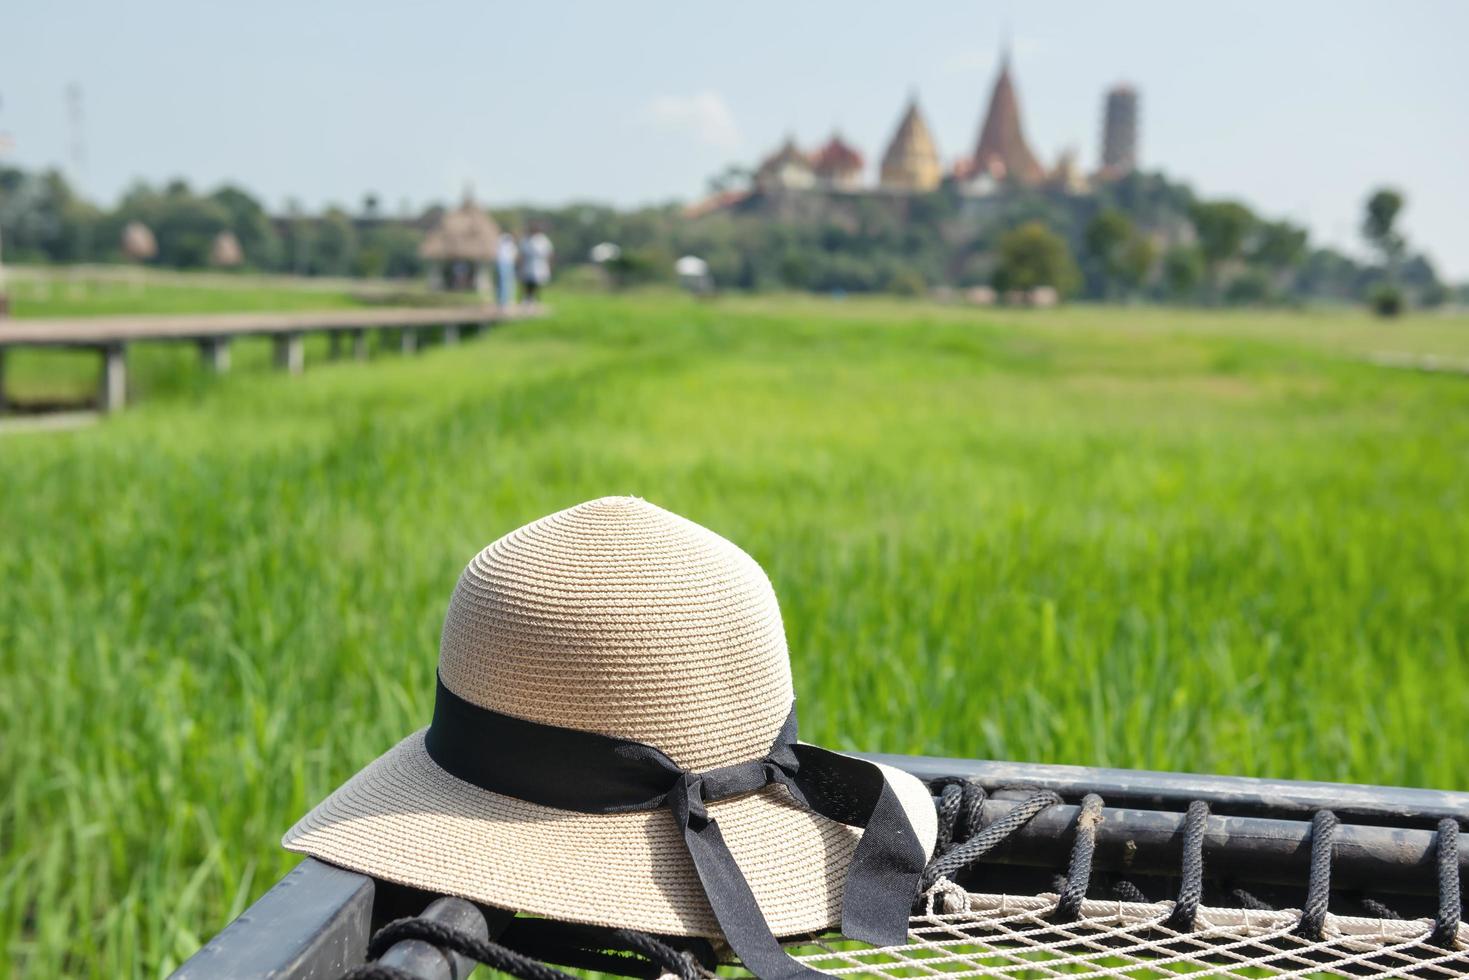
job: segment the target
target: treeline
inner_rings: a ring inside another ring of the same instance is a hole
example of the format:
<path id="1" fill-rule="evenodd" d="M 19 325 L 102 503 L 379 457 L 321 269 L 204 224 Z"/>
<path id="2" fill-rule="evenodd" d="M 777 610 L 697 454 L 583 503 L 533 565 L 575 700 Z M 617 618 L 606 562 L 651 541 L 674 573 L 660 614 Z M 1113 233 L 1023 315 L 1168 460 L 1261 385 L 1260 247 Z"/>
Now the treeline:
<path id="1" fill-rule="evenodd" d="M 14 168 L 0 168 L 0 234 L 6 262 L 60 263 L 124 261 L 123 228 L 138 221 L 150 230 L 156 251 L 147 262 L 180 270 L 208 266 L 215 238 L 226 231 L 239 242 L 244 267 L 264 271 L 337 276 L 416 276 L 423 270 L 417 249 L 422 236 L 418 221 L 435 219 L 437 209 L 411 221 L 385 218 L 379 211 L 376 200 L 369 196 L 355 214 L 336 206 L 311 216 L 298 207 L 289 207 L 284 215 L 271 217 L 259 200 L 241 188 L 227 185 L 206 193 L 194 190 L 187 182 L 177 179 L 161 187 L 137 184 L 112 209 L 103 209 L 79 196 L 58 171 L 28 172 Z"/>
<path id="2" fill-rule="evenodd" d="M 916 293 L 989 287 L 1002 293 L 1048 286 L 1065 296 L 1104 301 L 1158 301 L 1218 304 L 1290 304 L 1313 301 L 1371 302 L 1383 309 L 1437 305 L 1452 296 L 1425 255 L 1413 252 L 1397 228 L 1403 197 L 1388 190 L 1372 195 L 1362 228 L 1375 259 L 1364 262 L 1330 248 L 1312 246 L 1305 228 L 1257 214 L 1240 202 L 1200 200 L 1186 186 L 1140 172 L 1084 195 L 1019 188 L 988 197 L 968 197 L 949 187 L 921 195 L 812 193 L 756 194 L 695 218 L 674 204 L 623 210 L 592 204 L 495 209 L 500 225 L 516 232 L 535 222 L 551 230 L 563 278 L 614 286 L 673 280 L 673 261 L 689 253 L 705 260 L 719 289 Z M 233 185 L 202 193 L 179 179 L 160 187 L 138 184 L 107 210 L 78 196 L 59 173 L 0 168 L 0 231 L 6 262 L 123 261 L 122 229 L 134 220 L 148 226 L 157 242 L 153 263 L 182 269 L 208 265 L 214 238 L 227 231 L 238 240 L 245 268 L 298 274 L 412 277 L 424 272 L 417 246 L 442 209 L 388 218 L 370 195 L 354 211 L 335 206 L 313 215 L 296 206 L 273 216 L 248 192 Z M 587 257 L 603 241 L 619 246 L 618 258 L 595 269 Z"/>
<path id="3" fill-rule="evenodd" d="M 1366 216 L 1362 234 L 1375 260 L 1363 262 L 1336 249 L 1313 246 L 1305 228 L 1259 215 L 1239 202 L 1200 200 L 1186 187 L 1155 174 L 1135 174 L 1085 195 L 1017 188 L 993 197 L 971 198 L 946 187 L 929 194 L 897 196 L 811 193 L 759 194 L 694 219 L 673 206 L 625 212 L 586 204 L 534 214 L 554 227 L 561 255 L 582 256 L 600 240 L 618 243 L 622 254 L 608 269 L 614 282 L 633 283 L 671 279 L 674 258 L 691 253 L 706 260 L 719 287 L 755 290 L 780 288 L 835 292 L 886 292 L 909 294 L 988 287 L 1001 293 L 1049 285 L 1062 295 L 1101 301 L 1149 301 L 1222 305 L 1296 304 L 1317 301 L 1437 306 L 1453 296 L 1426 256 L 1412 251 L 1395 227 L 1404 199 L 1394 192 L 1382 191 L 1395 205 L 1385 237 Z M 1469 284 L 1459 298 L 1469 302 Z"/>

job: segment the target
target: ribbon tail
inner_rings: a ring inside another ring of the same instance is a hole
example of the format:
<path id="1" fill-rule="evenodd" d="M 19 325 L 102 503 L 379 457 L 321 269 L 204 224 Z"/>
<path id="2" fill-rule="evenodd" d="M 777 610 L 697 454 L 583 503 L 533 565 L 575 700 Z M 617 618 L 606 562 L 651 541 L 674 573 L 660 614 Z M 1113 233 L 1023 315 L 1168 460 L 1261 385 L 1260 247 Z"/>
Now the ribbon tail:
<path id="1" fill-rule="evenodd" d="M 885 779 L 850 865 L 843 895 L 842 930 L 847 937 L 878 945 L 895 945 L 906 941 L 911 906 L 918 889 L 925 860 L 922 847 L 895 793 Z"/>
<path id="2" fill-rule="evenodd" d="M 910 908 L 917 894 L 926 855 L 898 797 L 878 767 L 870 762 L 802 743 L 794 747 L 801 763 L 795 780 L 802 785 L 812 810 L 832 819 L 864 830 L 849 867 L 843 891 L 842 933 L 849 938 L 877 945 L 896 945 L 906 940 Z M 844 793 L 829 793 L 828 786 L 844 786 Z"/>
<path id="3" fill-rule="evenodd" d="M 750 888 L 713 819 L 691 819 L 686 807 L 675 807 L 675 813 L 681 823 L 685 842 L 707 897 L 727 941 L 747 970 L 760 980 L 812 980 L 825 975 L 797 962 L 784 951 L 769 928 Z"/>

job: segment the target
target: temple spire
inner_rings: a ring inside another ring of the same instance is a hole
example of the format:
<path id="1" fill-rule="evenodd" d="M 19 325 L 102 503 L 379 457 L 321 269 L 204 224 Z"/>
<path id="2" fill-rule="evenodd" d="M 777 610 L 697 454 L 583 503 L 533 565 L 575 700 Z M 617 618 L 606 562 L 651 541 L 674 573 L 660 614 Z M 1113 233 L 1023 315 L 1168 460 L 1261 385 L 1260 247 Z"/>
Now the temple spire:
<path id="1" fill-rule="evenodd" d="M 927 191 L 939 186 L 942 175 L 936 145 L 931 132 L 919 108 L 917 93 L 915 89 L 911 94 L 900 123 L 882 158 L 880 170 L 880 182 L 883 187 L 896 190 Z"/>
<path id="2" fill-rule="evenodd" d="M 1044 171 L 1025 139 L 1017 94 L 1011 71 L 1010 45 L 1007 37 L 1002 46 L 1000 70 L 994 84 L 985 118 L 982 125 L 971 165 L 972 172 L 1000 179 L 1011 179 L 1028 184 L 1040 183 L 1044 178 Z"/>

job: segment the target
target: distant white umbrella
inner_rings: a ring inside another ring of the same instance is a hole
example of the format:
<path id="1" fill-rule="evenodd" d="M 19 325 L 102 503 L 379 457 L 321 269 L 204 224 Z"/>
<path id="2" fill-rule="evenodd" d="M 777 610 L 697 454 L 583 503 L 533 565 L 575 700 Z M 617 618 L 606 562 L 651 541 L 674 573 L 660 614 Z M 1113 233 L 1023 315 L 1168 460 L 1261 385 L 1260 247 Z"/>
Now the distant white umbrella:
<path id="1" fill-rule="evenodd" d="M 713 281 L 710 275 L 708 263 L 700 257 L 687 255 L 675 260 L 674 269 L 679 282 L 683 287 L 696 294 L 704 294 L 713 292 Z"/>
<path id="2" fill-rule="evenodd" d="M 591 262 L 598 264 L 603 264 L 617 260 L 621 254 L 621 247 L 611 242 L 601 242 L 591 248 L 589 255 Z"/>
<path id="3" fill-rule="evenodd" d="M 709 269 L 707 262 L 696 256 L 688 255 L 680 258 L 675 262 L 675 272 L 680 277 L 703 277 L 708 275 Z"/>

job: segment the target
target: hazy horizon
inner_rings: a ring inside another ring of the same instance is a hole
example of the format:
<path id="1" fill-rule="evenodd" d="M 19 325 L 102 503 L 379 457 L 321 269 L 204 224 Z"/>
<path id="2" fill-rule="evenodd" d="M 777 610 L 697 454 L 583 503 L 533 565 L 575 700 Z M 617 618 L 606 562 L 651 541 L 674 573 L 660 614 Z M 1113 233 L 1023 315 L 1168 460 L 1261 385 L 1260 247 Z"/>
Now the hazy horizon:
<path id="1" fill-rule="evenodd" d="M 1469 31 L 1469 6 L 1427 0 L 1387 9 L 1364 3 L 1244 4 L 1225 9 L 1138 2 L 1096 7 L 1056 3 L 853 8 L 827 1 L 789 8 L 762 2 L 731 9 L 657 4 L 626 11 L 583 2 L 553 8 L 322 3 L 305 12 L 277 2 L 230 8 L 168 1 L 124 8 L 95 3 L 32 6 L 0 14 L 0 131 L 15 143 L 3 160 L 22 166 L 61 166 L 86 196 L 109 203 L 137 179 L 156 183 L 180 176 L 201 187 L 237 182 L 277 210 L 293 197 L 313 209 L 333 202 L 353 209 L 372 191 L 388 212 L 456 199 L 467 182 L 490 204 L 600 201 L 622 206 L 697 197 L 710 176 L 732 163 L 751 166 L 789 134 L 811 147 L 838 129 L 866 155 L 870 175 L 909 95 L 916 91 L 947 165 L 971 149 L 1007 34 L 1028 138 L 1047 166 L 1070 146 L 1089 170 L 1097 161 L 1103 91 L 1120 80 L 1141 91 L 1141 166 L 1162 171 L 1209 197 L 1237 197 L 1265 215 L 1305 223 L 1315 241 L 1361 254 L 1358 228 L 1365 195 L 1383 183 L 1406 192 L 1405 232 L 1449 279 L 1469 279 L 1469 120 L 1463 104 L 1469 69 L 1453 48 Z M 80 86 L 84 159 L 77 166 L 65 91 Z"/>

